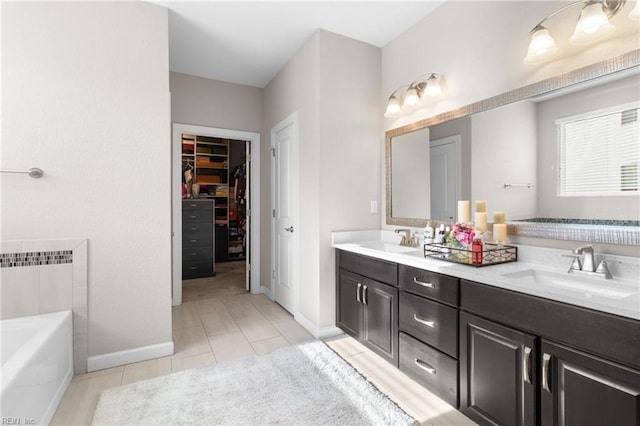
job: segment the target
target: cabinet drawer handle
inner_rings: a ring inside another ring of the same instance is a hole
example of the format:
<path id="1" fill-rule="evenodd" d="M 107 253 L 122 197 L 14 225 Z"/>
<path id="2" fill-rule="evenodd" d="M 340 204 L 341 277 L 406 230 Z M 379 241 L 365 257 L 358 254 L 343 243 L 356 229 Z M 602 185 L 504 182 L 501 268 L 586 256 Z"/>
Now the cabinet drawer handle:
<path id="1" fill-rule="evenodd" d="M 198 217 L 195 215 L 192 215 L 189 217 L 193 219 L 196 218 Z"/>
<path id="2" fill-rule="evenodd" d="M 420 281 L 417 277 L 414 277 L 413 280 L 414 283 L 421 286 L 429 288 L 435 288 L 434 284 L 432 283 Z"/>
<path id="3" fill-rule="evenodd" d="M 191 267 L 188 269 L 195 270 L 199 268 L 196 267 Z"/>
<path id="4" fill-rule="evenodd" d="M 361 303 L 361 291 L 362 285 L 361 283 L 357 283 L 357 291 L 356 298 L 357 302 Z"/>
<path id="5" fill-rule="evenodd" d="M 419 323 L 427 326 L 431 328 L 435 328 L 435 321 L 429 321 L 422 318 L 417 315 L 419 314 L 414 314 L 414 320 Z"/>
<path id="6" fill-rule="evenodd" d="M 194 253 L 190 253 L 190 256 L 197 256 L 198 253 L 196 252 L 192 252 Z"/>
<path id="7" fill-rule="evenodd" d="M 414 364 L 428 373 L 434 375 L 436 375 L 436 369 L 431 366 L 420 359 L 414 358 Z"/>
<path id="8" fill-rule="evenodd" d="M 368 288 L 365 284 L 365 286 L 363 286 L 362 296 L 362 300 L 363 304 L 368 305 Z"/>
<path id="9" fill-rule="evenodd" d="M 188 240 L 192 243 L 194 243 L 198 241 L 199 240 Z"/>
<path id="10" fill-rule="evenodd" d="M 543 355 L 542 378 L 542 385 L 544 390 L 551 393 L 550 384 L 549 373 L 550 375 L 550 365 L 551 355 L 544 353 Z"/>
<path id="11" fill-rule="evenodd" d="M 526 346 L 524 347 L 523 368 L 523 380 L 527 383 L 531 384 L 530 362 L 531 358 L 531 355 L 532 349 Z"/>
<path id="12" fill-rule="evenodd" d="M 191 230 L 193 231 L 197 231 L 198 228 L 192 227 Z"/>

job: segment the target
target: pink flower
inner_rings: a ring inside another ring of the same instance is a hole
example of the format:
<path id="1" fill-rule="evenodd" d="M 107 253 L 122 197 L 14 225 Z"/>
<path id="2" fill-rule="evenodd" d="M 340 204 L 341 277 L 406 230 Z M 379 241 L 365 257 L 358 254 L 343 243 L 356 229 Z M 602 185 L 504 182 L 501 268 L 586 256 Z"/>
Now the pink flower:
<path id="1" fill-rule="evenodd" d="M 451 233 L 460 244 L 464 246 L 470 246 L 472 243 L 475 236 L 475 231 L 474 226 L 459 222 L 456 222 L 453 226 Z"/>

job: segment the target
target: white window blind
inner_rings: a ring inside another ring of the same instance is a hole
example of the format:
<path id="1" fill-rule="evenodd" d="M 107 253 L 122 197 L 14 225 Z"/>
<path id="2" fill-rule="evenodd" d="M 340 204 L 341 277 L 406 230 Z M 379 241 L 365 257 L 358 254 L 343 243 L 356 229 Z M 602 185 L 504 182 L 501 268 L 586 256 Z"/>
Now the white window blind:
<path id="1" fill-rule="evenodd" d="M 640 151 L 640 101 L 606 109 L 556 120 L 559 145 L 559 164 L 558 195 L 566 197 L 583 196 L 639 195 Z"/>

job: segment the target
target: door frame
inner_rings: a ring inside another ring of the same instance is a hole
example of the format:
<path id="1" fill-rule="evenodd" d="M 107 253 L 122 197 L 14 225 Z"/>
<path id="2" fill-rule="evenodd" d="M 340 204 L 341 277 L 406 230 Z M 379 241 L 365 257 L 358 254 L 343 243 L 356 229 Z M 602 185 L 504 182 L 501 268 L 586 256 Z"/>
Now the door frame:
<path id="1" fill-rule="evenodd" d="M 456 179 L 456 184 L 455 188 L 456 194 L 454 200 L 459 200 L 461 197 L 462 188 L 461 177 L 462 168 L 461 161 L 461 144 L 462 142 L 460 133 L 453 135 L 431 140 L 429 142 L 429 149 L 438 146 L 453 143 L 455 148 L 455 163 L 457 168 Z M 453 215 L 456 217 L 456 214 Z"/>
<path id="2" fill-rule="evenodd" d="M 274 302 L 276 298 L 276 279 L 275 275 L 277 258 L 276 255 L 276 243 L 277 237 L 275 212 L 276 200 L 276 189 L 275 150 L 276 134 L 283 129 L 292 125 L 292 130 L 295 137 L 292 159 L 295 163 L 295 172 L 290 186 L 292 193 L 292 201 L 296 204 L 295 217 L 292 222 L 292 226 L 299 231 L 299 186 L 298 182 L 299 172 L 298 164 L 299 142 L 299 134 L 298 113 L 294 112 L 271 128 L 270 135 L 270 146 L 269 150 L 270 154 L 271 214 L 270 226 L 271 232 L 271 245 L 270 283 L 269 296 Z M 292 236 L 293 240 L 292 260 L 293 270 L 292 274 L 293 288 L 293 313 L 295 318 L 298 314 L 299 278 L 299 232 L 294 232 Z"/>
<path id="3" fill-rule="evenodd" d="M 183 133 L 214 137 L 249 141 L 251 146 L 249 193 L 250 218 L 249 241 L 249 250 L 250 268 L 249 273 L 251 293 L 257 294 L 261 292 L 260 277 L 260 187 L 259 183 L 260 169 L 260 133 L 194 125 L 174 122 L 172 126 L 172 182 L 171 186 L 172 216 L 172 306 L 182 305 L 182 212 L 181 203 L 182 197 L 181 180 L 181 137 Z"/>

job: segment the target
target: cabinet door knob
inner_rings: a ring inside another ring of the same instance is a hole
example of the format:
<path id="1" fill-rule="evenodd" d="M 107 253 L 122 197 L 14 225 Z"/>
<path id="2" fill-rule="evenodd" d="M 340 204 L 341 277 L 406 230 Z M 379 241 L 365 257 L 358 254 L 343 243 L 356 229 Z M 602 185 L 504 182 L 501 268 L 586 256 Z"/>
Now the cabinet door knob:
<path id="1" fill-rule="evenodd" d="M 421 281 L 416 277 L 414 277 L 413 280 L 414 283 L 421 286 L 429 288 L 435 288 L 435 285 L 432 283 Z"/>
<path id="2" fill-rule="evenodd" d="M 416 366 L 417 366 L 428 373 L 434 375 L 436 374 L 436 369 L 423 361 L 419 359 L 415 358 L 414 357 L 414 362 Z"/>
<path id="3" fill-rule="evenodd" d="M 414 314 L 414 320 L 419 323 L 429 327 L 431 328 L 435 328 L 435 321 L 429 321 L 418 316 L 418 314 Z"/>
<path id="4" fill-rule="evenodd" d="M 530 347 L 525 346 L 524 348 L 523 367 L 523 380 L 527 383 L 531 384 L 531 371 L 530 373 L 531 365 L 531 355 L 532 351 Z"/>
<path id="5" fill-rule="evenodd" d="M 542 377 L 542 385 L 543 389 L 550 393 L 551 393 L 550 384 L 550 367 L 551 355 L 545 353 L 543 354 Z"/>

